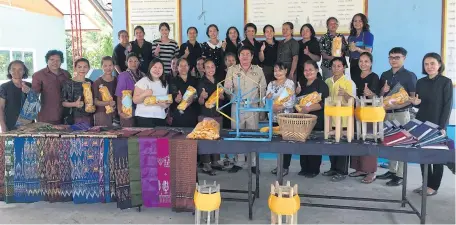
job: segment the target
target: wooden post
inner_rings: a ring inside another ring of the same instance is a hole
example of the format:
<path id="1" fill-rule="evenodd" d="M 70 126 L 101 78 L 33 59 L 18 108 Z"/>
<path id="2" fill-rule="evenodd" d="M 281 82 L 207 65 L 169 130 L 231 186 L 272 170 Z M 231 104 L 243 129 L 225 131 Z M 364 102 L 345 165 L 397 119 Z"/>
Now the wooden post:
<path id="1" fill-rule="evenodd" d="M 352 116 L 348 116 L 347 125 L 347 141 L 350 143 L 352 140 L 354 136 L 354 115 L 350 115 Z M 353 109 L 354 105 L 354 99 L 352 98 L 350 98 L 348 102 L 348 106 L 352 107 Z"/>
<path id="2" fill-rule="evenodd" d="M 332 128 L 332 126 L 330 116 L 324 115 L 324 139 L 328 139 L 329 138 L 329 134 Z M 325 101 L 325 105 L 328 105 L 329 107 L 331 100 L 331 98 L 330 97 L 323 100 Z"/>

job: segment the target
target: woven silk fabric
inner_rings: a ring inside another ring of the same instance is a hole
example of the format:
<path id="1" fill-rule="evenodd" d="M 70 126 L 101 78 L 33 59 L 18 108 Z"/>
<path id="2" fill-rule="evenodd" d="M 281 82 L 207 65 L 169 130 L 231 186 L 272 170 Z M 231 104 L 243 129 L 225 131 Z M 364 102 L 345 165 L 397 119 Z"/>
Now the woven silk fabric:
<path id="1" fill-rule="evenodd" d="M 14 201 L 18 203 L 26 203 L 35 202 L 43 200 L 43 188 L 40 181 L 40 162 L 44 156 L 39 154 L 37 145 L 42 145 L 42 139 L 29 138 L 25 138 L 19 137 L 15 138 L 14 145 Z"/>
<path id="2" fill-rule="evenodd" d="M 157 140 L 154 138 L 138 138 L 139 143 L 140 159 L 141 176 L 142 198 L 145 207 L 159 207 L 159 189 L 158 174 L 157 151 Z"/>
<path id="3" fill-rule="evenodd" d="M 104 148 L 103 147 L 103 140 L 98 138 L 75 138 L 71 150 L 72 174 L 73 202 L 77 204 L 82 203 L 93 203 L 100 202 L 100 184 L 99 186 L 100 168 L 104 165 L 100 165 L 100 159 L 103 155 Z"/>
<path id="4" fill-rule="evenodd" d="M 109 174 L 109 186 L 110 200 L 113 202 L 117 201 L 116 194 L 116 181 L 115 170 L 114 157 L 113 140 L 110 140 L 109 143 L 109 150 L 108 154 L 109 160 L 109 172 L 105 173 L 108 174 Z"/>
<path id="5" fill-rule="evenodd" d="M 159 207 L 163 207 L 170 208 L 171 206 L 171 176 L 170 169 L 171 163 L 170 154 L 169 143 L 168 139 L 162 138 L 157 139 L 157 144 L 158 176 L 159 198 Z"/>
<path id="6" fill-rule="evenodd" d="M 5 163 L 4 158 L 5 160 L 5 153 L 4 155 L 5 149 L 5 137 L 0 137 L 0 201 L 4 201 L 5 195 L 5 189 L 6 189 L 4 185 L 5 173 Z"/>
<path id="7" fill-rule="evenodd" d="M 196 172 L 197 144 L 197 140 L 173 139 L 169 139 L 170 150 L 171 178 L 172 209 L 175 211 L 193 211 L 194 209 L 193 197 L 195 189 L 196 179 Z"/>
<path id="8" fill-rule="evenodd" d="M 110 160 L 109 153 L 111 146 L 111 140 L 107 138 L 103 139 L 103 151 L 101 161 L 103 170 L 100 170 L 100 177 L 99 181 L 100 187 L 101 201 L 106 203 L 111 202 L 110 183 Z"/>
<path id="9" fill-rule="evenodd" d="M 71 139 L 67 138 L 51 138 L 42 138 L 40 142 L 45 143 L 38 145 L 37 152 L 44 152 L 45 176 L 45 180 L 41 182 L 44 183 L 44 192 L 46 201 L 55 202 L 64 202 L 72 200 L 72 190 L 71 167 L 70 155 L 71 145 Z"/>
<path id="10" fill-rule="evenodd" d="M 113 155 L 115 178 L 115 183 L 117 203 L 117 207 L 121 209 L 132 208 L 130 189 L 129 167 L 128 156 L 128 138 L 117 138 L 112 140 L 113 150 Z"/>
<path id="11" fill-rule="evenodd" d="M 16 123 L 16 127 L 28 124 L 35 120 L 41 108 L 40 100 L 39 99 L 39 95 L 32 91 L 30 91 L 27 95 L 27 97 L 24 103 L 20 112 L 19 117 Z"/>
<path id="12" fill-rule="evenodd" d="M 14 138 L 9 137 L 5 139 L 5 149 L 4 153 L 5 157 L 5 178 L 4 182 L 5 190 L 5 199 L 4 199 L 6 203 L 14 203 L 14 167 L 15 163 L 14 154 Z"/>
<path id="13" fill-rule="evenodd" d="M 130 184 L 131 199 L 131 203 L 133 207 L 140 206 L 143 204 L 142 196 L 141 179 L 140 164 L 139 145 L 137 137 L 132 137 L 128 139 L 128 161 Z"/>

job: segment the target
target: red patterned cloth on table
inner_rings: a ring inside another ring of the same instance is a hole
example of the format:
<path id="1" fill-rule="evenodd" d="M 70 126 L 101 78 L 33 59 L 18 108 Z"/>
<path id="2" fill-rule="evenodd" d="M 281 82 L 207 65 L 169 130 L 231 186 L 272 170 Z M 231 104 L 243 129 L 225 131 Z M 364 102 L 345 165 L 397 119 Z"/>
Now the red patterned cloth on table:
<path id="1" fill-rule="evenodd" d="M 193 197 L 196 183 L 196 171 L 197 147 L 197 140 L 175 139 L 169 139 L 171 166 L 171 199 L 173 211 L 193 211 L 194 209 Z"/>
<path id="2" fill-rule="evenodd" d="M 4 201 L 5 193 L 4 178 L 5 180 L 5 160 L 4 162 L 5 154 L 4 156 L 5 148 L 5 137 L 0 137 L 0 201 Z"/>
<path id="3" fill-rule="evenodd" d="M 46 201 L 55 202 L 64 202 L 72 200 L 72 192 L 71 163 L 70 158 L 71 142 L 71 138 L 61 138 L 47 137 L 49 138 L 43 139 L 44 143 L 44 154 L 46 178 L 46 182 L 44 187 L 45 199 Z"/>

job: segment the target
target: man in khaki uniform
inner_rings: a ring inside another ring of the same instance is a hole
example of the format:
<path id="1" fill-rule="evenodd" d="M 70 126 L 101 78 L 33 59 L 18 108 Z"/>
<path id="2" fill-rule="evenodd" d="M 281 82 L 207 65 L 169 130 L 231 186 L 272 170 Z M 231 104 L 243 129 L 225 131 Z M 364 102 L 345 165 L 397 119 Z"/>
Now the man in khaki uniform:
<path id="1" fill-rule="evenodd" d="M 260 99 L 265 96 L 267 85 L 262 68 L 256 65 L 252 65 L 253 54 L 253 50 L 248 47 L 242 46 L 238 52 L 240 63 L 229 68 L 228 69 L 224 85 L 226 89 L 230 89 L 233 94 L 236 94 L 240 88 L 242 95 L 251 92 L 242 98 L 252 101 Z M 240 112 L 239 119 L 239 129 L 258 129 L 260 118 L 260 112 Z M 236 162 L 232 169 L 228 172 L 235 173 L 242 169 L 245 164 L 245 158 L 244 154 L 237 154 Z M 256 173 L 256 166 L 255 153 L 251 152 L 252 162 L 252 172 Z M 231 115 L 233 119 L 235 119 L 236 113 L 236 107 L 233 105 L 231 109 Z M 252 103 L 250 107 L 258 107 L 262 105 L 260 102 Z M 236 129 L 236 122 L 231 122 L 231 128 Z M 238 76 L 240 76 L 240 87 L 238 84 Z M 253 92 L 252 89 L 256 89 Z"/>

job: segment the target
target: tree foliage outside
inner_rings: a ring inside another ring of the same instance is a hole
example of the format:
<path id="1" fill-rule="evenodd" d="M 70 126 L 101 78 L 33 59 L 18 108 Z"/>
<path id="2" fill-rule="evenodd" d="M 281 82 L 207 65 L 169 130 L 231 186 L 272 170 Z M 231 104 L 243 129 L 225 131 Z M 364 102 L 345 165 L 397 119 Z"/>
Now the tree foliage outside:
<path id="1" fill-rule="evenodd" d="M 106 24 L 102 21 L 102 31 L 86 31 L 82 32 L 82 57 L 87 59 L 90 63 L 91 69 L 101 69 L 101 61 L 102 57 L 107 56 L 112 56 L 113 48 L 112 29 Z M 67 68 L 71 75 L 74 69 L 72 64 L 73 60 L 73 55 L 71 38 L 71 31 L 67 33 L 66 38 L 66 42 Z"/>

